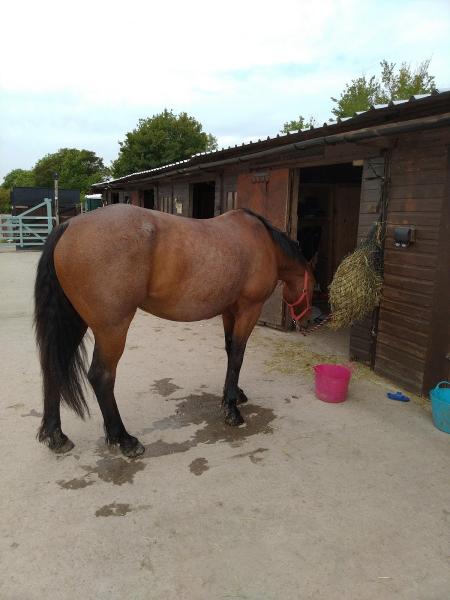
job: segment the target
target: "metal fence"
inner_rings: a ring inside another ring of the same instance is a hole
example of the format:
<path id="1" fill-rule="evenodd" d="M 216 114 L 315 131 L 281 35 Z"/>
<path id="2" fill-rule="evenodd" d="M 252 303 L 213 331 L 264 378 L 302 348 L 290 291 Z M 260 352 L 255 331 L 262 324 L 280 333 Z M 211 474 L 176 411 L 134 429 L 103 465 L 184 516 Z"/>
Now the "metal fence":
<path id="1" fill-rule="evenodd" d="M 43 202 L 31 208 L 17 216 L 6 216 L 2 221 L 0 225 L 0 239 L 4 242 L 15 244 L 20 247 L 35 246 L 43 245 L 47 237 L 53 228 L 53 222 L 51 200 L 46 198 Z M 46 211 L 46 216 L 37 216 L 35 212 L 44 207 Z"/>

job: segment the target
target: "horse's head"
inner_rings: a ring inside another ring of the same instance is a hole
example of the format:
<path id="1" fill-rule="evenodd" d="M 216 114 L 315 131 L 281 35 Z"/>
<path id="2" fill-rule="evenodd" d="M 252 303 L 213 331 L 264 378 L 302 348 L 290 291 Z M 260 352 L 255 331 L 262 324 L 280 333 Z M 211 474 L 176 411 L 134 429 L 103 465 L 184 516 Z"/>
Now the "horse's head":
<path id="1" fill-rule="evenodd" d="M 313 258 L 306 266 L 300 265 L 291 273 L 289 278 L 284 282 L 283 289 L 283 298 L 287 305 L 290 313 L 291 318 L 299 324 L 303 324 L 309 319 L 312 309 L 312 301 L 315 284 L 315 280 L 313 272 Z"/>

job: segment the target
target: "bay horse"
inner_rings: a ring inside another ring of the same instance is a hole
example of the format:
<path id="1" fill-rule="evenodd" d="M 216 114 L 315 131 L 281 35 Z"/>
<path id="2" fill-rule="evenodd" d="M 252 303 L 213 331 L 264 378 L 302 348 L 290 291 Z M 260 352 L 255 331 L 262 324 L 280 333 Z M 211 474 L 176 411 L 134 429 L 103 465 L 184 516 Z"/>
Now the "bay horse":
<path id="1" fill-rule="evenodd" d="M 124 350 L 128 328 L 138 308 L 162 318 L 177 321 L 197 321 L 222 315 L 228 363 L 222 401 L 225 423 L 236 427 L 244 422 L 237 404 L 248 400 L 237 384 L 248 338 L 258 320 L 264 303 L 271 295 L 278 281 L 283 281 L 283 299 L 297 312 L 306 299 L 306 307 L 301 314 L 309 312 L 313 288 L 313 276 L 298 244 L 260 215 L 246 209 L 233 210 L 214 218 L 202 220 L 187 218 L 128 205 L 116 204 L 77 216 L 53 229 L 46 242 L 38 265 L 35 286 L 35 329 L 43 379 L 43 415 L 37 438 L 57 453 L 68 452 L 75 446 L 61 429 L 60 402 L 64 402 L 82 418 L 89 412 L 84 395 L 84 375 L 93 388 L 103 416 L 106 443 L 119 445 L 123 455 L 133 458 L 145 452 L 143 445 L 124 428 L 114 394 L 116 368 Z M 93 333 L 95 344 L 90 369 L 86 372 L 86 353 L 82 339 L 89 327 Z"/>

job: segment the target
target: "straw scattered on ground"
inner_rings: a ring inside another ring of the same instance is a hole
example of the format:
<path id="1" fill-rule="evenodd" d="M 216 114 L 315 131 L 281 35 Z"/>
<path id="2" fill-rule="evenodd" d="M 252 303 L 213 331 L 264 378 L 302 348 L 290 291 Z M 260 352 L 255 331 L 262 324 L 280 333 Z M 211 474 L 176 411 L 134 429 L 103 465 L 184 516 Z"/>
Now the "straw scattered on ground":
<path id="1" fill-rule="evenodd" d="M 273 349 L 270 358 L 265 361 L 265 365 L 267 373 L 280 373 L 286 375 L 306 377 L 311 382 L 313 378 L 313 366 L 317 364 L 343 364 L 349 366 L 352 370 L 352 378 L 372 382 L 382 386 L 386 391 L 401 391 L 417 404 L 429 411 L 431 409 L 429 399 L 412 393 L 393 383 L 376 373 L 367 366 L 355 361 L 351 361 L 343 355 L 322 353 L 311 351 L 302 341 L 294 342 L 279 340 L 270 343 Z"/>

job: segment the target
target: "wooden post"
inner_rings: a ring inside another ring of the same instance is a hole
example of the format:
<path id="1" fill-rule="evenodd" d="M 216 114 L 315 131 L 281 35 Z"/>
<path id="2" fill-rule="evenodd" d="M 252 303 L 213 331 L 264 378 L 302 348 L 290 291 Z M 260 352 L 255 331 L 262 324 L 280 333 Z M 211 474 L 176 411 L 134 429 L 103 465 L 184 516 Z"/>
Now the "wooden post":
<path id="1" fill-rule="evenodd" d="M 54 174 L 54 188 L 55 208 L 55 215 L 56 225 L 59 225 L 59 208 L 58 187 L 58 183 L 59 175 L 56 171 Z"/>

